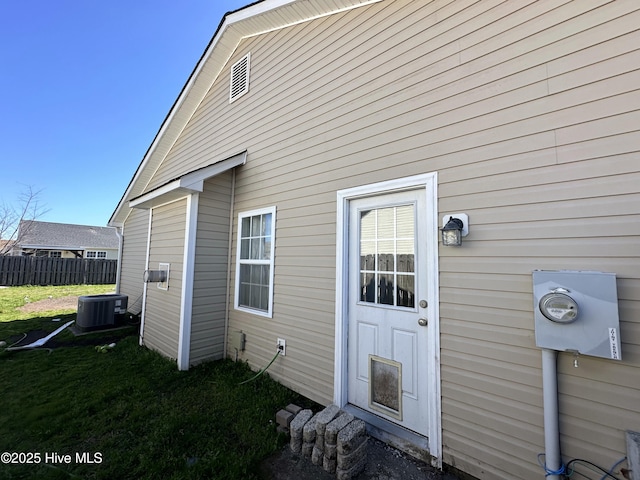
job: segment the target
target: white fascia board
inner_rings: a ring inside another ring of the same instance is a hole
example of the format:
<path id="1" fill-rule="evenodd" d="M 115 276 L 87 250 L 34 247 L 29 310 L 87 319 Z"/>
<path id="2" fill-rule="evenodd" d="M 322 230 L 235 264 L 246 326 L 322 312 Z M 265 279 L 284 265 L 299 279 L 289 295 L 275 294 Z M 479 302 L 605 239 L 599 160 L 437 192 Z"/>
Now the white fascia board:
<path id="1" fill-rule="evenodd" d="M 130 201 L 128 206 L 131 208 L 138 208 L 147 209 L 172 200 L 188 195 L 194 191 L 182 188 L 180 179 L 178 179 L 159 188 Z"/>
<path id="2" fill-rule="evenodd" d="M 362 0 L 340 7 L 336 6 L 324 12 L 306 16 L 301 16 L 299 19 L 288 22 L 283 22 L 276 24 L 269 28 L 257 30 L 243 36 L 243 38 L 248 38 L 268 33 L 293 26 L 310 21 L 357 8 L 380 2 L 385 0 Z M 296 3 L 296 0 L 275 0 L 272 2 L 268 1 L 262 2 L 253 6 L 239 11 L 229 16 L 225 23 L 225 27 L 258 15 L 267 13 L 272 10 L 274 10 L 292 3 Z"/>
<path id="3" fill-rule="evenodd" d="M 179 179 L 182 188 L 195 190 L 201 193 L 203 186 L 203 182 L 208 179 L 216 176 L 238 166 L 243 165 L 246 163 L 247 152 L 245 151 L 214 164 L 187 174 Z"/>
<path id="4" fill-rule="evenodd" d="M 300 0 L 267 0 L 239 10 L 227 16 L 227 20 L 225 26 L 248 19 L 291 4 L 295 3 Z M 350 5 L 346 5 L 342 7 L 335 6 L 331 8 L 325 13 L 303 18 L 293 23 L 284 25 L 280 25 L 274 28 L 285 28 L 288 26 L 307 21 L 324 16 L 329 15 L 379 2 L 384 0 L 363 0 L 359 1 L 353 1 Z M 256 32 L 251 36 L 259 34 L 264 32 Z"/>
<path id="5" fill-rule="evenodd" d="M 37 245 L 23 245 L 16 246 L 23 249 L 29 248 L 28 249 L 51 250 L 83 250 L 88 247 L 72 246 L 45 245 L 41 244 Z"/>
<path id="6" fill-rule="evenodd" d="M 199 169 L 184 175 L 178 179 L 171 182 L 130 201 L 128 207 L 147 209 L 189 195 L 202 192 L 204 188 L 204 181 L 208 179 L 216 176 L 232 168 L 245 164 L 246 160 L 247 152 L 245 151 L 206 167 Z"/>
<path id="7" fill-rule="evenodd" d="M 273 0 L 271 1 L 267 0 L 241 9 L 228 15 L 225 22 L 225 26 L 256 16 L 287 5 L 295 2 L 298 0 Z"/>

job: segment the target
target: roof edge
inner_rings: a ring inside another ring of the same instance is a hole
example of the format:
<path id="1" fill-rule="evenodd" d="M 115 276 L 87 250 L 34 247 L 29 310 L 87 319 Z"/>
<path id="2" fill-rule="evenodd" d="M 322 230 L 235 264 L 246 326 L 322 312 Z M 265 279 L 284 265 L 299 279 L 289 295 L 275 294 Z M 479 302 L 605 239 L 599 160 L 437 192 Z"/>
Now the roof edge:
<path id="1" fill-rule="evenodd" d="M 134 188 L 139 180 L 141 175 L 153 157 L 161 141 L 167 133 L 175 117 L 180 110 L 192 90 L 209 59 L 212 55 L 224 34 L 231 26 L 239 24 L 260 15 L 265 15 L 279 8 L 284 8 L 301 0 L 259 0 L 239 9 L 226 13 L 221 20 L 213 36 L 162 123 L 153 140 L 142 159 L 117 205 L 107 223 L 110 227 L 121 227 L 128 213 L 123 212 L 132 196 Z M 255 31 L 238 34 L 235 44 L 244 38 L 283 28 L 324 16 L 357 8 L 384 1 L 385 0 L 352 0 L 349 5 L 339 6 L 332 2 L 325 2 L 332 7 L 323 12 L 310 16 L 303 16 L 297 21 L 285 23 L 275 21 L 271 29 L 260 29 Z M 194 103 L 199 104 L 202 99 Z M 179 127 L 180 132 L 184 126 Z"/>

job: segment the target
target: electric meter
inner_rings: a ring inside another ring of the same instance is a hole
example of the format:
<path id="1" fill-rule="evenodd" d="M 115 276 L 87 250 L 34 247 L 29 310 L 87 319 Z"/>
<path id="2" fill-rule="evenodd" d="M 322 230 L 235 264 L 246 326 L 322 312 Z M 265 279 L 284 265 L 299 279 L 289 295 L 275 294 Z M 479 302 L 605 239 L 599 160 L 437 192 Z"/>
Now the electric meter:
<path id="1" fill-rule="evenodd" d="M 573 322 L 578 316 L 578 306 L 575 300 L 568 295 L 568 291 L 563 289 L 558 289 L 555 291 L 547 294 L 542 297 L 539 302 L 539 306 L 540 310 L 545 317 L 554 322 L 566 324 Z M 560 290 L 564 290 L 565 293 L 558 291 Z"/>
<path id="2" fill-rule="evenodd" d="M 535 327 L 535 340 L 538 347 L 560 351 L 565 351 L 609 359 L 621 360 L 621 345 L 619 321 L 616 276 L 612 273 L 588 271 L 551 271 L 535 270 L 533 274 L 533 300 Z"/>

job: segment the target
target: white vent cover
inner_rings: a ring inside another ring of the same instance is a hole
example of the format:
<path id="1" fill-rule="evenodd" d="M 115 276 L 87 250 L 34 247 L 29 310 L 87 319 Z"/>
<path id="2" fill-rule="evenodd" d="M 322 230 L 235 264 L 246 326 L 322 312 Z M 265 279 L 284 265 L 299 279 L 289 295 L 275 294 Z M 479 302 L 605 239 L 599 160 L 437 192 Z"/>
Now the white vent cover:
<path id="1" fill-rule="evenodd" d="M 231 103 L 249 91 L 249 86 L 250 57 L 250 53 L 249 53 L 232 66 L 231 70 L 230 89 L 230 103 Z"/>

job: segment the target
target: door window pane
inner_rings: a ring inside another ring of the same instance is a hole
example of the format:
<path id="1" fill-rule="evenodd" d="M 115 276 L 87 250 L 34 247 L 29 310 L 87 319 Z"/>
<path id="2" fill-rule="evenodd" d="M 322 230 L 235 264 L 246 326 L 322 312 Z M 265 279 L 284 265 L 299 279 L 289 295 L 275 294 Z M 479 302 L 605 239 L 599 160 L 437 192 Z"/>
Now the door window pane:
<path id="1" fill-rule="evenodd" d="M 395 215 L 395 208 L 385 208 L 377 210 L 378 217 L 377 220 L 377 235 L 378 239 L 393 239 L 395 236 L 394 232 L 395 228 L 394 213 Z"/>
<path id="2" fill-rule="evenodd" d="M 412 275 L 398 275 L 397 278 L 397 305 L 400 306 L 410 307 L 414 307 L 415 303 L 414 295 L 415 289 L 415 277 Z"/>
<path id="3" fill-rule="evenodd" d="M 388 305 L 394 305 L 394 274 L 378 274 L 378 303 Z"/>
<path id="4" fill-rule="evenodd" d="M 364 302 L 372 303 L 376 303 L 376 292 L 377 290 L 375 282 L 375 273 L 361 273 L 361 296 L 360 300 Z"/>
<path id="5" fill-rule="evenodd" d="M 415 205 L 403 205 L 370 210 L 361 211 L 359 228 L 360 240 L 359 246 L 360 256 L 360 301 L 370 303 L 415 308 Z"/>

